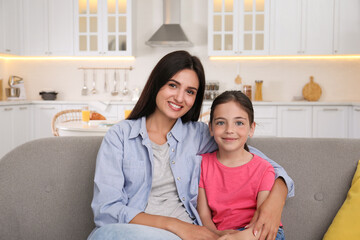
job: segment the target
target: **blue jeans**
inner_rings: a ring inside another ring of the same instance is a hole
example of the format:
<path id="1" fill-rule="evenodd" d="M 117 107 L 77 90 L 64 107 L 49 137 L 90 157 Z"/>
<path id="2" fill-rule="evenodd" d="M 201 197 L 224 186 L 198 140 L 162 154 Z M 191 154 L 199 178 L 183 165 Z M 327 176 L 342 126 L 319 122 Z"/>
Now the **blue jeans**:
<path id="1" fill-rule="evenodd" d="M 92 232 L 88 238 L 88 240 L 146 240 L 182 240 L 178 236 L 168 231 L 161 229 L 142 225 L 132 224 L 109 224 L 102 227 L 96 229 Z"/>
<path id="2" fill-rule="evenodd" d="M 276 239 L 274 240 L 285 240 L 285 238 L 284 231 L 282 227 L 279 227 L 276 237 Z M 245 228 L 240 228 L 239 231 L 241 231 L 245 230 Z"/>

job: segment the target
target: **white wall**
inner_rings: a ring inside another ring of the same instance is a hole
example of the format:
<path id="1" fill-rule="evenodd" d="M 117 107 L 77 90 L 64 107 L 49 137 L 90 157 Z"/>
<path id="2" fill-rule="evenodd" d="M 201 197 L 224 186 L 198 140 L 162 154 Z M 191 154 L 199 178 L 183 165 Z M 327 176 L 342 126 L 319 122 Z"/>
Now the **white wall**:
<path id="1" fill-rule="evenodd" d="M 309 82 L 309 76 L 313 75 L 316 81 L 322 88 L 323 94 L 319 101 L 360 101 L 360 95 L 358 91 L 360 87 L 360 60 L 252 60 L 230 61 L 209 61 L 207 54 L 207 0 L 182 0 L 182 26 L 189 39 L 194 43 L 194 47 L 185 49 L 197 56 L 202 60 L 205 70 L 207 80 L 219 80 L 222 90 L 235 88 L 234 80 L 239 71 L 244 83 L 254 85 L 255 80 L 264 80 L 263 89 L 264 101 L 291 101 L 294 96 L 301 96 L 303 86 Z M 10 74 L 22 76 L 25 80 L 28 98 L 34 100 L 40 99 L 39 91 L 51 89 L 59 92 L 58 100 L 109 99 L 121 99 L 121 96 L 113 97 L 108 93 L 101 93 L 85 97 L 81 96 L 82 78 L 83 74 L 77 67 L 97 67 L 134 66 L 134 70 L 130 72 L 130 88 L 143 87 L 146 80 L 154 66 L 161 57 L 167 53 L 178 49 L 174 48 L 152 48 L 144 44 L 162 24 L 162 0 L 137 0 L 133 2 L 134 18 L 133 26 L 135 39 L 134 44 L 135 61 L 122 61 L 98 60 L 94 61 L 74 60 L 15 60 L 7 61 L 6 70 L 2 70 L 0 65 L 0 73 L 5 72 L 6 76 L 1 76 L 6 80 Z M 98 72 L 97 83 L 98 90 L 103 88 L 103 73 Z M 93 87 L 88 79 L 88 88 Z"/>

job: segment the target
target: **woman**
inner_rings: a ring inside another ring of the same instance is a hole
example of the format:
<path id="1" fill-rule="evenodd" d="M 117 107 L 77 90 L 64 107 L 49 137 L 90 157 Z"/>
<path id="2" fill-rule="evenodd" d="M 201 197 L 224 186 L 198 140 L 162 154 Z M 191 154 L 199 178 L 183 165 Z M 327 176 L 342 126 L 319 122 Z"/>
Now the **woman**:
<path id="1" fill-rule="evenodd" d="M 199 117 L 204 93 L 205 77 L 203 68 L 199 59 L 184 51 L 175 51 L 164 56 L 158 63 L 153 70 L 136 105 L 127 120 L 120 122 L 111 128 L 104 138 L 98 154 L 95 175 L 94 197 L 92 203 L 96 227 L 89 239 L 93 240 L 102 239 L 150 239 L 183 240 L 217 239 L 219 236 L 202 226 L 196 208 L 201 158 L 197 154 L 214 151 L 217 147 L 209 132 L 207 125 L 197 121 Z M 273 190 L 254 219 L 256 223 L 254 229 L 262 229 L 263 239 L 266 235 L 270 240 L 276 232 L 273 228 L 280 222 L 281 212 L 288 192 L 285 183 L 279 178 L 275 183 Z M 275 169 L 291 189 L 293 185 L 292 181 L 281 167 L 270 160 Z M 261 152 L 256 155 L 264 156 Z"/>

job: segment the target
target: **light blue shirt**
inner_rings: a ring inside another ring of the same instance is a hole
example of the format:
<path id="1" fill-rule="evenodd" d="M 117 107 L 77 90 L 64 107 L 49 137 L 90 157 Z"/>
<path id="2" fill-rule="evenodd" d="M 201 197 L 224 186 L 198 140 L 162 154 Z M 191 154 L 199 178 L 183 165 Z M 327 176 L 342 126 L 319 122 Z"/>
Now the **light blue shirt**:
<path id="1" fill-rule="evenodd" d="M 153 153 L 146 127 L 146 117 L 135 120 L 124 120 L 113 126 L 107 133 L 104 138 L 98 153 L 94 181 L 94 194 L 91 206 L 94 213 L 95 223 L 97 227 L 113 223 L 128 223 L 138 214 L 145 211 L 152 184 L 152 172 Z M 196 224 L 201 224 L 200 218 L 196 210 L 199 178 L 200 174 L 201 156 L 197 155 L 217 150 L 217 146 L 214 140 L 210 135 L 207 124 L 200 122 L 190 122 L 183 124 L 179 118 L 167 136 L 167 140 L 170 150 L 170 165 L 175 181 L 179 197 L 189 214 Z M 288 197 L 294 196 L 294 183 L 283 168 L 255 148 L 250 148 L 252 152 L 269 161 L 275 169 L 276 176 L 284 179 L 288 188 Z"/>

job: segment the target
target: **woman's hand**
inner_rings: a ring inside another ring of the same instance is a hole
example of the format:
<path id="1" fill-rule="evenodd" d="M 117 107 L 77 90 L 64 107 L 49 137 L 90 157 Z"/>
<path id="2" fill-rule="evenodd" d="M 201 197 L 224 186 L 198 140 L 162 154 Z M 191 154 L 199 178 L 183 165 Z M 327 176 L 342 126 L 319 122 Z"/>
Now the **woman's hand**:
<path id="1" fill-rule="evenodd" d="M 253 225 L 253 233 L 256 237 L 261 230 L 261 234 L 258 240 L 275 240 L 280 224 L 282 211 L 285 204 L 287 193 L 287 188 L 283 180 L 278 178 L 275 183 L 268 197 L 260 206 L 256 211 L 249 225 L 249 227 Z"/>
<path id="2" fill-rule="evenodd" d="M 179 227 L 180 227 L 175 233 L 183 240 L 215 240 L 219 238 L 219 235 L 216 234 L 205 227 L 186 223 L 182 224 L 184 222 L 182 222 Z"/>

